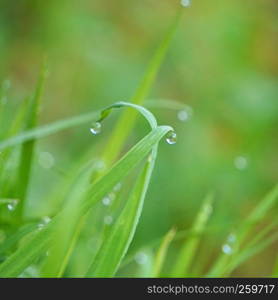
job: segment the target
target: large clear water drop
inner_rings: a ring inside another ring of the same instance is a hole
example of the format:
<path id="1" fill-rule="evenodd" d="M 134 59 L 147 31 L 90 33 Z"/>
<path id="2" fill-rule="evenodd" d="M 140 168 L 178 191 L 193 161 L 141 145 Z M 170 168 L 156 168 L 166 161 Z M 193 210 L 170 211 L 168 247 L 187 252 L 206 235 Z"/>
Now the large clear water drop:
<path id="1" fill-rule="evenodd" d="M 168 133 L 166 137 L 166 142 L 171 145 L 176 144 L 177 140 L 177 134 L 173 131 L 172 131 Z"/>

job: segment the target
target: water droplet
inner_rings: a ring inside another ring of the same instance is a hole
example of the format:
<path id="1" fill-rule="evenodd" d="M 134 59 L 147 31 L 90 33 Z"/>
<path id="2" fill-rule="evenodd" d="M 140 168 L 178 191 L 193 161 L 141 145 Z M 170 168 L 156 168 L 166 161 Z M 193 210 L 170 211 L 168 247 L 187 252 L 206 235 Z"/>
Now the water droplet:
<path id="1" fill-rule="evenodd" d="M 234 163 L 235 167 L 239 170 L 243 170 L 247 168 L 248 166 L 248 161 L 246 157 L 242 156 L 239 156 L 234 159 Z"/>
<path id="2" fill-rule="evenodd" d="M 90 128 L 90 132 L 95 135 L 99 134 L 101 132 L 101 128 L 102 126 L 100 122 L 95 122 L 95 124 L 94 122 Z"/>
<path id="3" fill-rule="evenodd" d="M 189 7 L 191 4 L 191 0 L 181 0 L 181 5 L 184 7 Z"/>
<path id="4" fill-rule="evenodd" d="M 111 225 L 113 221 L 113 217 L 108 215 L 109 216 L 105 216 L 104 219 L 104 223 L 107 225 Z"/>
<path id="5" fill-rule="evenodd" d="M 108 206 L 111 204 L 111 199 L 107 196 L 103 198 L 102 201 L 103 205 Z"/>
<path id="6" fill-rule="evenodd" d="M 118 184 L 114 186 L 113 191 L 116 192 L 120 191 L 122 187 L 122 185 L 123 184 L 119 183 Z"/>
<path id="7" fill-rule="evenodd" d="M 48 152 L 41 152 L 39 155 L 39 163 L 43 168 L 48 169 L 52 168 L 54 166 L 55 162 L 55 160 L 52 154 Z"/>
<path id="8" fill-rule="evenodd" d="M 224 253 L 229 255 L 232 254 L 233 250 L 231 246 L 229 244 L 225 244 L 222 246 L 222 250 Z"/>
<path id="9" fill-rule="evenodd" d="M 39 230 L 43 229 L 47 224 L 51 222 L 51 218 L 47 216 L 46 216 L 42 218 L 41 221 L 37 226 Z"/>
<path id="10" fill-rule="evenodd" d="M 18 200 L 14 199 L 10 201 L 7 205 L 7 207 L 9 211 L 14 211 L 15 210 L 18 203 Z"/>
<path id="11" fill-rule="evenodd" d="M 177 134 L 173 131 L 172 131 L 168 133 L 166 137 L 166 142 L 171 145 L 176 144 L 177 140 Z"/>
<path id="12" fill-rule="evenodd" d="M 50 217 L 46 216 L 42 218 L 43 223 L 46 224 L 50 223 L 52 219 Z"/>
<path id="13" fill-rule="evenodd" d="M 146 253 L 142 252 L 138 252 L 135 256 L 135 258 L 134 258 L 136 263 L 140 265 L 143 265 L 147 263 L 148 259 L 148 255 Z"/>

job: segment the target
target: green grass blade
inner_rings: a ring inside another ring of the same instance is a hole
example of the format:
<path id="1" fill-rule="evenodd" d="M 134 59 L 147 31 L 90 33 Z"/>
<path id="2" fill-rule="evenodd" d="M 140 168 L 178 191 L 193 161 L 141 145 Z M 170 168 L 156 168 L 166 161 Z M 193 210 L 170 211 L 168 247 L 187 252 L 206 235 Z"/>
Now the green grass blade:
<path id="1" fill-rule="evenodd" d="M 76 213 L 78 211 L 84 196 L 84 192 L 88 189 L 88 182 L 86 186 L 86 176 L 97 170 L 97 159 L 91 159 L 94 153 L 90 147 L 88 152 L 78 160 L 74 164 L 69 173 L 70 175 L 65 178 L 62 190 L 62 193 L 54 194 L 55 201 L 51 206 L 51 213 L 47 215 L 56 215 L 52 212 L 58 211 L 61 206 L 65 207 L 68 215 L 68 217 L 64 215 L 63 219 L 68 218 L 65 226 L 62 221 L 58 221 L 61 225 L 55 233 L 52 240 L 52 244 L 56 246 L 51 250 L 47 259 L 49 262 L 46 261 L 41 272 L 43 277 L 48 277 L 50 273 L 56 272 L 56 277 L 62 277 L 73 252 L 76 246 L 80 233 L 83 228 L 84 222 L 87 218 L 85 216 L 81 216 L 80 220 L 77 220 L 78 216 Z M 64 255 L 56 266 L 53 262 L 56 256 L 61 256 L 61 249 L 64 249 Z M 72 224 L 77 224 L 74 230 Z M 46 265 L 49 264 L 53 264 L 52 267 Z M 57 209 L 53 209 L 54 206 Z M 61 239 L 60 236 L 64 236 Z"/>
<path id="2" fill-rule="evenodd" d="M 24 203 L 26 196 L 29 184 L 31 172 L 33 156 L 35 143 L 35 139 L 31 141 L 27 142 L 22 146 L 21 153 L 20 163 L 18 176 L 17 193 L 20 200 L 17 211 L 19 218 L 23 218 Z M 32 129 L 37 125 L 37 121 L 39 110 L 42 92 L 46 75 L 46 66 L 44 65 L 41 72 L 34 95 L 30 100 L 27 115 L 25 122 L 25 130 Z"/>
<path id="3" fill-rule="evenodd" d="M 63 213 L 59 217 L 56 228 L 52 238 L 52 247 L 47 258 L 41 271 L 41 277 L 61 277 L 63 273 L 69 258 L 71 249 L 72 240 L 74 239 L 74 235 L 78 226 L 78 221 L 81 215 L 80 210 L 81 204 L 86 188 L 89 184 L 90 180 L 90 175 L 92 167 L 89 167 L 86 165 L 77 176 L 72 188 L 70 189 L 68 198 L 64 208 Z"/>
<path id="4" fill-rule="evenodd" d="M 247 221 L 246 224 L 247 227 L 251 226 L 261 220 L 266 214 L 273 206 L 278 199 L 278 185 L 271 190 L 269 194 L 267 194 L 265 198 L 260 202 L 252 212 Z"/>
<path id="5" fill-rule="evenodd" d="M 37 225 L 33 224 L 29 224 L 24 226 L 15 233 L 6 239 L 0 246 L 0 254 L 3 254 L 16 244 L 21 238 L 30 233 L 34 230 L 36 229 Z"/>
<path id="6" fill-rule="evenodd" d="M 239 228 L 234 234 L 236 237 L 236 241 L 233 247 L 233 254 L 231 255 L 228 253 L 221 253 L 218 258 L 213 265 L 207 275 L 212 277 L 217 276 L 224 273 L 228 264 L 231 260 L 236 259 L 236 257 L 239 253 L 243 243 L 247 236 L 253 232 L 251 231 L 255 231 L 257 225 L 270 210 L 274 205 L 277 201 L 278 195 L 278 186 L 276 186 L 263 199 L 259 202 L 255 208 L 247 218 L 247 219 L 240 224 Z"/>
<path id="7" fill-rule="evenodd" d="M 98 179 L 96 183 L 89 188 L 86 198 L 81 207 L 81 215 L 85 215 L 90 208 L 98 201 L 99 201 L 120 181 L 124 179 L 146 156 L 152 149 L 168 132 L 174 130 L 168 126 L 160 126 L 153 130 L 138 143 L 102 177 Z M 47 250 L 49 246 L 49 242 L 51 239 L 51 235 L 52 228 L 55 228 L 56 220 L 60 217 L 57 215 L 50 224 L 46 225 L 46 228 L 36 233 L 34 237 L 27 242 L 15 252 L 4 262 L 0 266 L 0 277 L 15 277 L 21 274 L 22 271 L 32 263 L 34 259 L 38 257 L 42 252 Z"/>
<path id="8" fill-rule="evenodd" d="M 55 244 L 55 248 L 52 253 L 48 258 L 45 264 L 46 265 L 45 272 L 46 276 L 54 277 L 57 276 L 61 276 L 65 268 L 70 255 L 70 252 L 73 251 L 74 245 L 79 233 L 74 230 L 76 226 L 81 230 L 82 227 L 77 225 L 78 221 L 78 214 L 76 214 L 79 204 L 77 199 L 81 199 L 79 191 L 78 194 L 74 197 L 77 201 L 74 201 L 69 210 L 68 215 L 64 219 L 69 221 L 66 227 L 61 225 L 61 229 L 57 235 L 54 244 Z M 110 115 L 111 112 L 116 108 L 130 107 L 136 110 L 142 114 L 149 123 L 152 129 L 157 128 L 157 122 L 153 114 L 143 107 L 130 103 L 122 102 L 118 102 L 101 111 L 100 117 L 98 122 L 101 122 Z M 83 219 L 82 221 L 79 223 L 83 223 Z M 71 223 L 74 226 L 70 226 Z"/>
<path id="9" fill-rule="evenodd" d="M 26 142 L 31 141 L 36 139 L 40 139 L 67 129 L 82 125 L 91 122 L 98 117 L 99 113 L 97 110 L 96 112 L 92 112 L 84 114 L 74 117 L 59 121 L 49 124 L 34 128 L 34 129 L 26 131 L 20 134 L 0 142 L 0 150 L 2 150 L 11 147 L 17 146 Z"/>
<path id="10" fill-rule="evenodd" d="M 140 175 L 135 187 L 123 211 L 109 233 L 104 240 L 95 258 L 86 275 L 86 277 L 112 277 L 116 272 L 132 241 L 142 210 L 145 197 L 155 163 L 157 150 L 157 146 L 156 145 L 151 154 L 151 159 L 147 162 L 141 175 Z"/>
<path id="11" fill-rule="evenodd" d="M 140 176 L 132 194 L 119 218 L 111 231 L 106 234 L 101 246 L 86 276 L 106 276 L 111 277 L 117 270 L 121 261 L 126 253 L 131 242 L 141 214 L 145 196 L 154 166 L 157 152 L 157 146 L 154 146 L 152 153 L 141 176 Z M 129 106 L 139 111 L 147 120 L 153 130 L 158 126 L 155 118 L 149 111 L 142 107 L 131 103 L 120 102 L 115 104 L 103 111 L 100 121 L 109 114 L 110 110 L 116 107 Z M 105 255 L 113 249 L 114 254 L 110 256 L 109 263 Z"/>
<path id="12" fill-rule="evenodd" d="M 277 233 L 270 237 L 266 237 L 273 229 L 277 227 L 277 222 L 275 221 L 265 228 L 260 232 L 246 245 L 244 247 L 231 261 L 221 275 L 222 276 L 227 276 L 231 274 L 239 265 L 243 263 L 248 259 L 249 259 L 256 254 L 263 250 L 277 240 Z"/>
<path id="13" fill-rule="evenodd" d="M 175 229 L 171 229 L 166 235 L 162 241 L 162 242 L 159 248 L 155 259 L 152 273 L 152 277 L 159 277 L 165 261 L 167 256 L 168 249 L 176 234 L 176 230 Z"/>
<path id="14" fill-rule="evenodd" d="M 8 169 L 9 164 L 9 160 L 12 159 L 13 149 L 2 149 L 1 151 L 1 155 L 0 159 L 2 163 L 0 163 L 0 186 L 1 196 L 8 196 L 8 192 L 9 192 L 11 182 L 8 181 L 10 181 L 12 176 L 11 176 L 10 172 L 12 171 Z M 11 122 L 9 126 L 9 128 L 5 134 L 5 139 L 6 139 L 18 133 L 23 126 L 24 118 L 26 114 L 27 104 L 27 99 L 25 99 L 19 107 L 15 117 Z M 13 195 L 9 195 L 10 196 L 15 196 L 15 194 L 11 194 Z"/>
<path id="15" fill-rule="evenodd" d="M 274 243 L 278 240 L 278 233 L 274 234 L 270 237 L 266 239 L 265 240 L 249 249 L 245 249 L 229 266 L 227 274 L 231 273 L 234 270 L 240 265 L 246 261 L 251 258 L 255 255 L 262 251 Z"/>
<path id="16" fill-rule="evenodd" d="M 16 277 L 20 275 L 27 267 L 45 251 L 47 250 L 49 245 L 50 239 L 50 231 L 51 227 L 48 227 L 40 231 L 39 232 L 37 228 L 33 233 L 32 238 L 23 245 L 3 262 L 0 266 L 0 278 L 5 278 Z"/>
<path id="17" fill-rule="evenodd" d="M 208 195 L 205 199 L 203 204 L 192 227 L 193 234 L 188 237 L 183 246 L 180 252 L 177 256 L 176 263 L 173 268 L 171 276 L 176 277 L 183 277 L 187 275 L 190 267 L 196 254 L 197 249 L 199 245 L 201 237 L 205 229 L 208 220 L 211 214 L 212 208 L 212 202 L 213 198 L 212 195 Z"/>

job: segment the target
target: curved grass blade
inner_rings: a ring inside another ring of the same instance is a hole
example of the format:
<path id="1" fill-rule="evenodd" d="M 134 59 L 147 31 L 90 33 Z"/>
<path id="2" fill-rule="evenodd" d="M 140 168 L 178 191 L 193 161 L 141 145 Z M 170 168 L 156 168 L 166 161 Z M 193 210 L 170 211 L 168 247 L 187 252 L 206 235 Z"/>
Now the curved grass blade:
<path id="1" fill-rule="evenodd" d="M 77 239 L 78 233 L 74 232 L 76 230 L 76 226 L 80 231 L 81 227 L 77 225 L 79 218 L 78 210 L 82 199 L 82 192 L 83 188 L 77 190 L 73 197 L 71 196 L 72 199 L 66 207 L 67 207 L 65 214 L 61 220 L 60 225 L 55 236 L 53 244 L 55 245 L 45 263 L 45 267 L 43 273 L 46 276 L 50 277 L 61 276 L 65 267 L 67 263 L 66 260 L 70 257 L 69 251 L 72 251 L 74 246 L 72 239 Z M 143 107 L 129 103 L 123 102 L 118 102 L 106 108 L 101 112 L 100 117 L 97 122 L 101 122 L 110 115 L 113 109 L 118 108 L 126 107 L 130 107 L 135 109 L 143 115 L 149 123 L 152 129 L 157 128 L 157 122 L 155 118 L 152 113 L 147 110 Z M 62 223 L 67 223 L 67 226 L 66 226 Z M 85 184 L 89 185 L 86 180 Z M 80 185 L 84 186 L 84 183 Z"/>
<path id="2" fill-rule="evenodd" d="M 98 117 L 99 113 L 98 111 L 96 112 L 92 112 L 84 114 L 74 117 L 59 121 L 49 124 L 38 127 L 31 130 L 28 130 L 20 134 L 0 142 L 0 150 L 2 150 L 11 147 L 17 146 L 26 142 L 31 141 L 36 139 L 40 139 L 59 132 L 68 129 L 85 124 L 90 122 L 94 119 Z"/>
<path id="3" fill-rule="evenodd" d="M 139 177 L 133 192 L 130 197 L 118 219 L 111 230 L 107 233 L 97 254 L 93 261 L 93 262 L 86 275 L 88 277 L 94 276 L 99 277 L 110 277 L 114 275 L 127 251 L 132 240 L 141 214 L 145 197 L 155 163 L 157 152 L 157 145 L 155 145 L 142 173 Z M 153 130 L 158 126 L 155 118 L 149 111 L 142 107 L 131 103 L 120 102 L 115 104 L 103 111 L 100 121 L 109 114 L 111 108 L 125 106 L 129 106 L 138 110 L 147 120 Z M 110 253 L 109 258 L 106 256 Z"/>
<path id="4" fill-rule="evenodd" d="M 146 156 L 152 149 L 172 128 L 168 126 L 160 126 L 153 130 L 133 147 L 129 152 L 125 154 L 123 158 L 118 161 L 111 169 L 92 186 L 88 190 L 85 200 L 81 206 L 80 215 L 85 215 L 86 213 L 96 202 L 101 200 L 113 187 L 133 170 Z M 15 277 L 21 274 L 24 270 L 27 267 L 44 251 L 48 250 L 52 235 L 51 231 L 55 229 L 55 225 L 59 216 L 58 214 L 46 227 L 35 234 L 34 237 L 27 242 L 14 253 L 5 261 L 0 266 L 0 277 Z"/>

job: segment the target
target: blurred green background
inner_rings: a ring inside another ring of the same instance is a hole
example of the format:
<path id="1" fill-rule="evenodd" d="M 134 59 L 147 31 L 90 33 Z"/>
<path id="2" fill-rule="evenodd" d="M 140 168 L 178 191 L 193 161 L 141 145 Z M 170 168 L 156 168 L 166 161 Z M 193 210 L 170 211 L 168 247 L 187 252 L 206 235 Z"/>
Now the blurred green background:
<path id="1" fill-rule="evenodd" d="M 274 0 L 219 0 L 201 1 L 195 0 L 185 13 L 166 60 L 161 69 L 149 99 L 168 99 L 189 105 L 193 112 L 192 116 L 184 121 L 179 120 L 176 111 L 157 108 L 151 109 L 157 116 L 160 123 L 171 124 L 177 130 L 178 142 L 173 148 L 165 143 L 160 148 L 159 156 L 139 227 L 132 248 L 135 249 L 163 235 L 173 226 L 182 229 L 190 226 L 206 194 L 213 191 L 216 199 L 209 232 L 204 239 L 200 251 L 201 262 L 206 265 L 212 257 L 220 252 L 223 240 L 250 211 L 254 206 L 278 181 L 278 133 L 278 87 L 277 83 L 278 67 L 278 2 Z M 44 55 L 48 58 L 49 72 L 44 95 L 40 123 L 44 124 L 55 120 L 97 109 L 120 100 L 128 101 L 137 86 L 151 56 L 175 15 L 179 2 L 174 0 L 108 1 L 98 0 L 60 1 L 20 0 L 0 0 L 0 80 L 12 83 L 7 99 L 17 105 L 33 90 Z M 51 153 L 55 160 L 55 168 L 45 169 L 39 163 L 36 169 L 30 200 L 37 198 L 52 188 L 61 171 L 67 172 L 70 164 L 92 145 L 101 153 L 113 124 L 109 122 L 99 139 L 92 138 L 87 128 L 72 130 L 47 139 L 39 143 L 38 151 Z M 277 244 L 261 253 L 243 265 L 234 275 L 262 276 L 270 272 L 277 250 Z M 140 120 L 129 143 L 129 147 L 146 131 Z M 273 211 L 269 221 L 277 217 L 277 211 Z"/>

